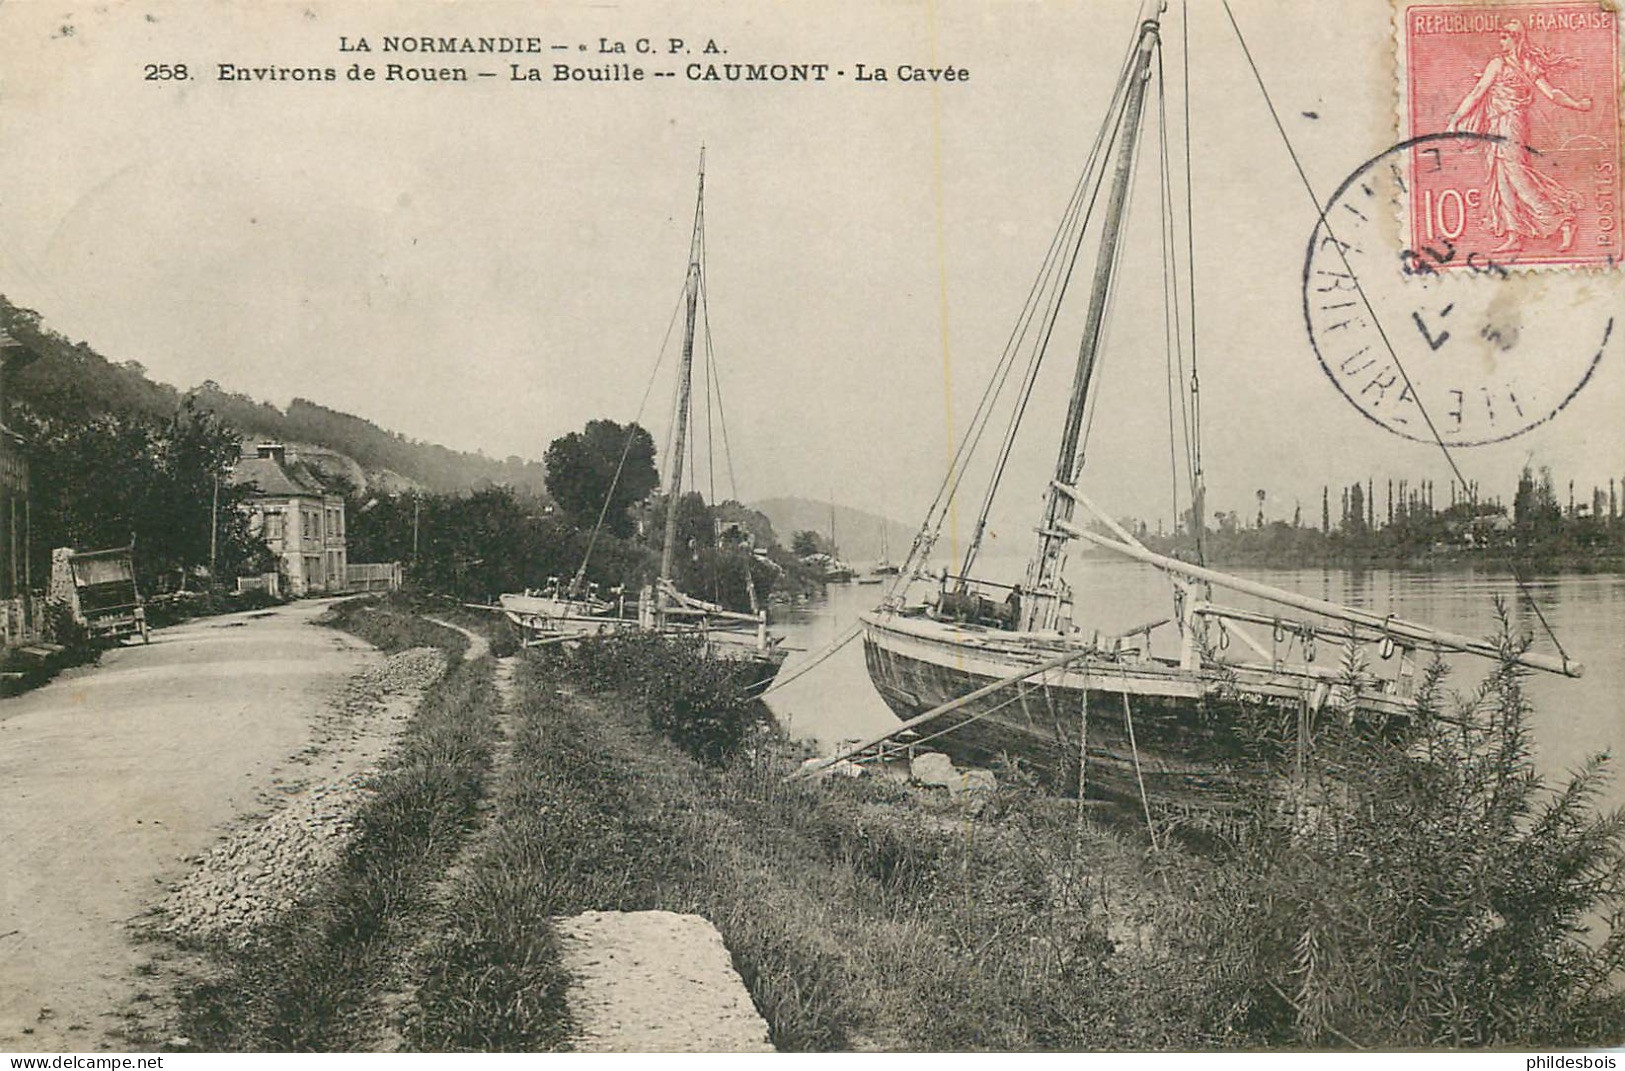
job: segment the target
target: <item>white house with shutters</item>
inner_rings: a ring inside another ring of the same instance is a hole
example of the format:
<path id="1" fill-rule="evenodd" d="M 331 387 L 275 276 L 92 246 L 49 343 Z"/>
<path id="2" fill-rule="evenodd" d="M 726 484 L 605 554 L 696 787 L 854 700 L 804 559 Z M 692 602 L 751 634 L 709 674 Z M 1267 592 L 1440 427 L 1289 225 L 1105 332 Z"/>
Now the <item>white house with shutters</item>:
<path id="1" fill-rule="evenodd" d="M 268 443 L 257 445 L 254 456 L 241 459 L 232 471 L 232 483 L 254 489 L 244 508 L 249 512 L 251 530 L 262 539 L 277 557 L 285 592 L 295 596 L 348 591 L 344 499 L 327 491 L 319 475 L 310 467 L 289 458 L 284 445 Z"/>

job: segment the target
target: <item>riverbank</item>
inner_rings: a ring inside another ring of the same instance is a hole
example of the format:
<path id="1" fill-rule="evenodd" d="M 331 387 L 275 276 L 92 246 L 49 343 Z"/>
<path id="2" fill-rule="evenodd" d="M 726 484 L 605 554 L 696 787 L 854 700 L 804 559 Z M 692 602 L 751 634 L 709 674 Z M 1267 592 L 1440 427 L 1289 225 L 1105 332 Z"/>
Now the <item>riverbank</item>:
<path id="1" fill-rule="evenodd" d="M 584 912 L 667 911 L 713 922 L 779 1050 L 1219 1049 L 1269 1047 L 1459 1047 L 1523 1039 L 1586 1045 L 1619 1038 L 1620 1004 L 1578 993 L 1571 977 L 1552 970 L 1444 1021 L 1415 993 L 1410 963 L 1387 954 L 1423 934 L 1445 933 L 1419 967 L 1454 993 L 1476 993 L 1482 899 L 1561 848 L 1472 819 L 1479 788 L 1458 779 L 1455 808 L 1426 825 L 1396 780 L 1396 806 L 1342 832 L 1423 855 L 1360 854 L 1260 828 L 1253 842 L 1197 852 L 1130 812 L 1043 795 L 1009 770 L 991 792 L 958 794 L 881 777 L 790 780 L 803 756 L 754 709 L 706 692 L 702 668 L 681 666 L 682 650 L 640 655 L 637 640 L 574 656 L 551 648 L 514 657 L 504 703 L 494 696 L 488 659 L 458 661 L 429 691 L 360 813 L 342 859 L 290 913 L 236 941 L 203 945 L 213 973 L 182 1002 L 189 1046 L 228 1049 L 398 1048 L 432 1050 L 553 1050 L 570 1048 L 577 1034 L 555 920 Z M 1561 875 L 1523 901 L 1544 927 L 1491 954 L 1520 979 L 1563 951 L 1573 901 Z M 448 642 L 403 609 L 385 604 L 348 611 L 350 626 L 401 645 Z M 1495 871 L 1476 871 L 1487 892 L 1456 880 L 1491 848 L 1503 849 Z M 1380 916 L 1388 931 L 1357 929 Z"/>

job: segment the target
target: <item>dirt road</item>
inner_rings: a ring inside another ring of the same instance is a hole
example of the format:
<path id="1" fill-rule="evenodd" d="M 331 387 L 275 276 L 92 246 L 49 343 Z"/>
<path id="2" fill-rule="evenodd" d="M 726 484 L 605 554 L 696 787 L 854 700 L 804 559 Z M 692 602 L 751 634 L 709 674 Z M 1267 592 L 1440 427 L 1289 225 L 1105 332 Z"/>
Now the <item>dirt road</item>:
<path id="1" fill-rule="evenodd" d="M 186 874 L 186 859 L 207 850 L 233 821 L 264 808 L 265 793 L 284 775 L 297 775 L 286 763 L 309 742 L 327 700 L 351 674 L 379 655 L 351 636 L 309 624 L 325 607 L 309 601 L 268 611 L 205 620 L 152 633 L 152 644 L 108 651 L 97 666 L 70 671 L 37 692 L 0 702 L 0 1051 L 123 1049 L 117 1012 L 133 995 L 145 955 L 130 939 L 129 923 L 162 898 L 168 885 Z"/>

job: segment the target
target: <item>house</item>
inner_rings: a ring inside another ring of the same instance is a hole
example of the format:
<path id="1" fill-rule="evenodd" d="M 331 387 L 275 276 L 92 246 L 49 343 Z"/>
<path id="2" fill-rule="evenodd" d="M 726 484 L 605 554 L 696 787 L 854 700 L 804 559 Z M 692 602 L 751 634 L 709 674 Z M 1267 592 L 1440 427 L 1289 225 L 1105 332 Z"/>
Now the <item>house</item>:
<path id="1" fill-rule="evenodd" d="M 286 593 L 296 596 L 347 591 L 347 562 L 344 498 L 328 491 L 314 470 L 288 457 L 285 445 L 266 442 L 256 447 L 254 456 L 241 459 L 232 471 L 232 484 L 254 488 L 244 508 L 249 512 L 251 531 L 260 536 L 278 559 Z"/>
<path id="2" fill-rule="evenodd" d="M 0 327 L 0 645 L 11 647 L 38 642 L 44 621 L 32 595 L 30 511 L 30 474 L 24 439 L 12 428 L 10 384 L 12 373 L 37 359 L 38 354 L 21 344 Z"/>

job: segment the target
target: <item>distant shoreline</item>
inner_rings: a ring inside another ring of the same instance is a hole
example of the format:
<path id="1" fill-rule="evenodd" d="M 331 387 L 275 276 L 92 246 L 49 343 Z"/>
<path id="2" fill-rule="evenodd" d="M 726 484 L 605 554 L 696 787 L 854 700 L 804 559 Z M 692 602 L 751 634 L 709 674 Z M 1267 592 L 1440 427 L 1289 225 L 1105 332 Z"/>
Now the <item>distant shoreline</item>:
<path id="1" fill-rule="evenodd" d="M 1450 572 L 1476 569 L 1531 575 L 1625 573 L 1625 554 L 1530 554 L 1446 552 L 1412 554 L 1354 553 L 1319 555 L 1286 555 L 1262 551 L 1257 554 L 1214 554 L 1205 559 L 1206 566 L 1219 569 L 1252 568 L 1279 569 L 1405 570 Z M 1090 549 L 1082 555 L 1093 561 L 1119 559 L 1118 555 L 1108 551 Z"/>

